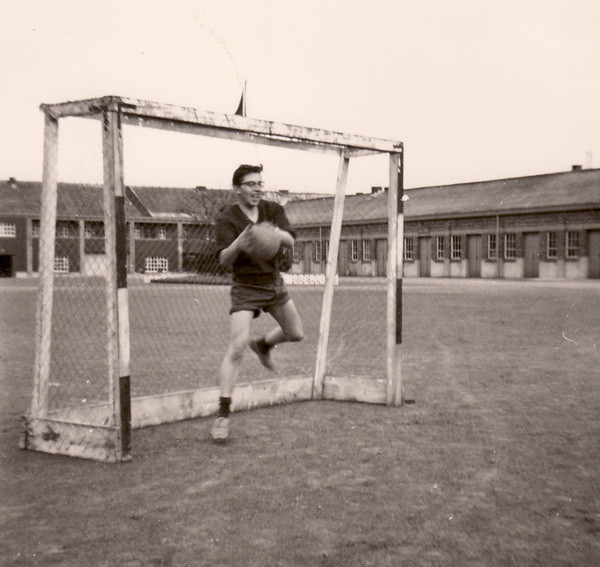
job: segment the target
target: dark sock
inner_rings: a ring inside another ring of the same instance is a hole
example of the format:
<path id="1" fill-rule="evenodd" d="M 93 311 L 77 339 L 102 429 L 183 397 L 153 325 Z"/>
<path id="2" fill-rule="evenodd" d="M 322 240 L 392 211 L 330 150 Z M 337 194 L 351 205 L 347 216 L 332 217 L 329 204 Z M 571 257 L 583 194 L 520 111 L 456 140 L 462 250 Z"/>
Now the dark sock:
<path id="1" fill-rule="evenodd" d="M 228 418 L 230 414 L 230 410 L 231 398 L 229 397 L 219 397 L 219 406 L 218 417 Z"/>

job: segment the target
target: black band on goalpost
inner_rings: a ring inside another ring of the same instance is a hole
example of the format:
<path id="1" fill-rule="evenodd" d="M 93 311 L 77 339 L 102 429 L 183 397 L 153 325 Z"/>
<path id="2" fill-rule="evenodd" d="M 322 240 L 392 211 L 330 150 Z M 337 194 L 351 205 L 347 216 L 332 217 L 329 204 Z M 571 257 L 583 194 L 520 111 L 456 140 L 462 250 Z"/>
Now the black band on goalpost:
<path id="1" fill-rule="evenodd" d="M 123 324 L 121 320 L 124 316 L 123 310 L 128 312 L 127 304 L 128 300 L 127 287 L 127 231 L 125 211 L 125 199 L 123 195 L 115 196 L 115 230 L 116 240 L 115 247 L 117 282 L 117 289 L 119 309 L 119 329 L 120 335 L 119 340 L 121 344 L 128 339 L 124 334 Z M 123 456 L 131 454 L 131 425 L 132 421 L 131 406 L 130 375 L 120 375 L 125 370 L 121 362 L 119 377 L 119 394 L 121 437 L 121 451 Z"/>
<path id="2" fill-rule="evenodd" d="M 125 212 L 125 200 L 124 196 L 117 196 L 115 199 L 115 217 L 116 225 L 115 229 L 116 239 L 116 253 L 117 275 L 117 289 L 123 289 L 127 288 L 127 230 Z"/>
<path id="3" fill-rule="evenodd" d="M 398 232 L 398 238 L 403 240 L 397 243 L 401 252 L 402 251 L 403 243 L 404 194 L 403 177 L 404 153 L 399 154 L 398 179 L 397 204 L 398 223 L 401 229 Z M 396 287 L 396 344 L 401 346 L 402 342 L 402 291 L 402 262 L 398 268 Z M 402 256 L 398 259 L 402 261 Z"/>

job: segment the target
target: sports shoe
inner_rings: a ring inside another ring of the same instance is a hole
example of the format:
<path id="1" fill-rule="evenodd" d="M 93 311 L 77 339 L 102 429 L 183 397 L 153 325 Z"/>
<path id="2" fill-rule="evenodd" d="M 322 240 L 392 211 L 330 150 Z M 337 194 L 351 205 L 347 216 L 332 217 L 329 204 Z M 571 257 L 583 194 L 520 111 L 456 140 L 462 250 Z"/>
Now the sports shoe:
<path id="1" fill-rule="evenodd" d="M 263 339 L 258 339 L 256 340 L 252 340 L 249 345 L 252 351 L 256 353 L 262 365 L 269 370 L 272 371 L 274 370 L 274 365 L 271 356 L 271 351 L 272 347 L 265 345 Z"/>
<path id="2" fill-rule="evenodd" d="M 228 440 L 229 434 L 229 419 L 225 417 L 217 417 L 215 420 L 211 429 L 211 436 L 214 442 L 220 444 L 224 443 Z"/>

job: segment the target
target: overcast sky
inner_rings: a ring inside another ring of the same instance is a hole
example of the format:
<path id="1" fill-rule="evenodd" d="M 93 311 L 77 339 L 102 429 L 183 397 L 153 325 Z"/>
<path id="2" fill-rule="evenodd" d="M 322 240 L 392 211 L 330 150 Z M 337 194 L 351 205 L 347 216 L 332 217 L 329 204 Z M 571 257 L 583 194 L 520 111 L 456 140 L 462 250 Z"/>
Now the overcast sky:
<path id="1" fill-rule="evenodd" d="M 0 178 L 41 180 L 43 119 L 38 105 L 113 94 L 233 114 L 245 80 L 248 88 L 248 116 L 257 118 L 404 141 L 406 152 L 405 184 L 408 188 L 564 171 L 576 164 L 600 168 L 600 3 L 596 0 L 316 0 L 199 1 L 187 0 L 26 1 L 1 3 L 0 74 L 3 83 L 0 111 Z M 182 135 L 127 128 L 125 134 L 125 179 L 128 184 L 228 186 L 232 168 L 241 161 L 264 163 L 265 177 L 272 185 L 297 190 L 330 191 L 335 181 L 336 159 L 316 154 L 228 144 Z M 95 121 L 61 121 L 60 180 L 95 182 L 101 181 L 100 132 Z M 349 184 L 352 192 L 387 184 L 387 164 L 380 159 L 360 158 L 351 161 Z"/>

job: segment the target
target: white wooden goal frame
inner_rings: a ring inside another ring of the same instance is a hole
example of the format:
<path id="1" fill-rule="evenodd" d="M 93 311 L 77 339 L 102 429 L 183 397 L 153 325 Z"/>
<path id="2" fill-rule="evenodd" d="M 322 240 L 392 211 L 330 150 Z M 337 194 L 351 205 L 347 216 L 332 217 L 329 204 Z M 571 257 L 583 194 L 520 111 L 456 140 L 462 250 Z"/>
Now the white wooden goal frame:
<path id="1" fill-rule="evenodd" d="M 215 387 L 130 399 L 130 369 L 129 305 L 127 283 L 122 124 L 127 124 L 265 145 L 328 153 L 339 156 L 339 164 L 314 376 L 298 376 L 237 384 L 233 407 L 234 411 L 295 401 L 320 399 L 364 402 L 397 406 L 403 403 L 401 363 L 402 324 L 403 198 L 403 143 L 249 118 L 115 96 L 41 105 L 45 120 L 40 247 L 40 274 L 33 397 L 21 444 L 23 448 L 113 462 L 129 460 L 131 456 L 131 429 L 215 414 L 218 406 L 219 388 Z M 113 340 L 108 367 L 109 398 L 104 425 L 82 423 L 75 413 L 49 410 L 49 370 L 53 297 L 59 119 L 67 117 L 93 118 L 102 121 L 105 225 L 109 273 L 106 288 L 108 340 Z M 375 154 L 389 154 L 386 377 L 379 378 L 327 376 L 325 372 L 333 296 L 349 162 L 351 158 Z"/>

